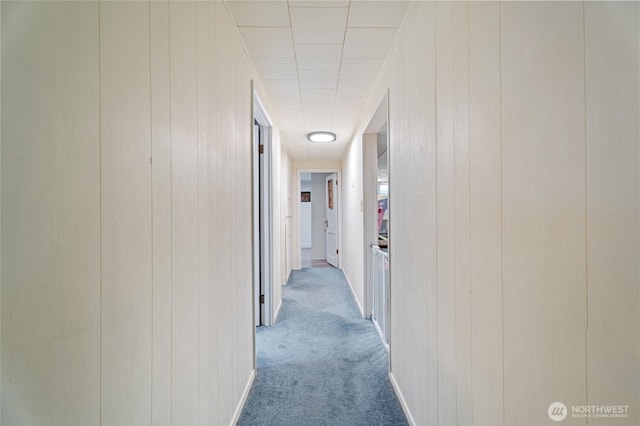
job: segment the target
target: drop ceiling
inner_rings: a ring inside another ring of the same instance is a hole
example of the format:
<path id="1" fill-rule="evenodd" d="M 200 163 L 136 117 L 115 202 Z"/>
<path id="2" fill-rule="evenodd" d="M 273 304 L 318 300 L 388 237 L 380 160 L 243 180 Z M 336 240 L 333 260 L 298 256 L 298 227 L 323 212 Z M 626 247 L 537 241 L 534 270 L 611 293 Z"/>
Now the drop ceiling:
<path id="1" fill-rule="evenodd" d="M 238 28 L 249 55 L 274 109 L 274 114 L 291 157 L 300 160 L 339 160 L 353 137 L 359 116 L 405 16 L 409 1 L 252 1 L 228 0 L 227 4 Z M 306 133 L 319 130 L 329 130 L 337 134 L 336 142 L 329 144 L 313 144 L 306 139 Z"/>

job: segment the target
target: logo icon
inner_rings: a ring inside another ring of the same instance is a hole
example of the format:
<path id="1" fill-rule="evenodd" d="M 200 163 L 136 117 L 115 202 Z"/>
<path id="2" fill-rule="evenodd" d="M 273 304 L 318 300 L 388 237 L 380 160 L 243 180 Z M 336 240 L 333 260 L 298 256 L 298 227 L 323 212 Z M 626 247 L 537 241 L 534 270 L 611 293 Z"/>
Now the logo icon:
<path id="1" fill-rule="evenodd" d="M 564 420 L 567 416 L 568 412 L 567 407 L 561 402 L 553 402 L 548 408 L 548 415 L 551 420 L 555 422 L 560 422 Z"/>

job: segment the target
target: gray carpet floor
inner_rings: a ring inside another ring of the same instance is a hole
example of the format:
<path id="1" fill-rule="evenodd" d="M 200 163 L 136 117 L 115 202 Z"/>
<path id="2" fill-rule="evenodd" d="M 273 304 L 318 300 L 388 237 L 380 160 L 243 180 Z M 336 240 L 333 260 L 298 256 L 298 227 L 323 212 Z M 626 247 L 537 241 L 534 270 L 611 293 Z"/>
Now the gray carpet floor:
<path id="1" fill-rule="evenodd" d="M 270 327 L 257 328 L 257 374 L 238 423 L 242 426 L 256 425 L 279 426 L 321 425 L 333 426 L 352 425 L 409 425 L 388 378 L 388 355 L 372 323 L 361 318 L 342 272 L 333 268 L 306 268 L 293 272 L 287 285 L 283 287 L 283 302 L 277 323 Z"/>

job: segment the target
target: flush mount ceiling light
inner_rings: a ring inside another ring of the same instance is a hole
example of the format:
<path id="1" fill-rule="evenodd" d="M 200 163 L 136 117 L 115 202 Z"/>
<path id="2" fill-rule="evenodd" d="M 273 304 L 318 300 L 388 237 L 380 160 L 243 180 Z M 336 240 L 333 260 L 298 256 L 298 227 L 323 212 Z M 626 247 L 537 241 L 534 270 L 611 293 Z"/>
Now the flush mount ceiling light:
<path id="1" fill-rule="evenodd" d="M 336 136 L 334 133 L 326 131 L 316 131 L 308 134 L 307 136 L 309 141 L 317 143 L 328 143 L 336 141 Z"/>

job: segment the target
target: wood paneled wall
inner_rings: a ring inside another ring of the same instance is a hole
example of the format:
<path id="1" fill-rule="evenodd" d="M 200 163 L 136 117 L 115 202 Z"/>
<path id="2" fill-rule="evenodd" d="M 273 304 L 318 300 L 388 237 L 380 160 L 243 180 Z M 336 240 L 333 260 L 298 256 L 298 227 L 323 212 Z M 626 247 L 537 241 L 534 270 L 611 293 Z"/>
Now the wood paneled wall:
<path id="1" fill-rule="evenodd" d="M 640 396 L 639 334 L 640 251 L 639 24 L 638 3 L 512 2 L 414 2 L 390 58 L 368 103 L 371 116 L 388 87 L 390 100 L 391 301 L 391 373 L 406 406 L 416 425 L 539 425 L 551 422 L 546 411 L 554 400 L 570 405 L 615 404 L 637 407 Z M 360 151 L 352 149 L 345 155 L 345 177 L 358 167 Z M 629 417 L 615 420 L 620 425 L 638 424 L 638 410 L 630 408 Z M 345 251 L 361 251 L 361 242 L 345 239 Z M 586 425 L 587 419 L 570 417 L 563 424 Z M 588 425 L 609 424 L 611 419 L 591 419 Z"/>
<path id="2" fill-rule="evenodd" d="M 2 2 L 2 247 L 2 337 L 1 341 L 2 425 L 223 425 L 230 424 L 253 371 L 251 224 L 251 66 L 233 24 L 222 2 Z"/>

